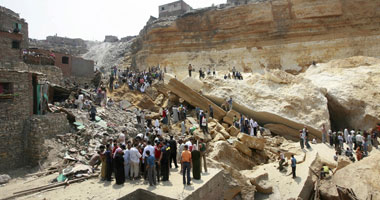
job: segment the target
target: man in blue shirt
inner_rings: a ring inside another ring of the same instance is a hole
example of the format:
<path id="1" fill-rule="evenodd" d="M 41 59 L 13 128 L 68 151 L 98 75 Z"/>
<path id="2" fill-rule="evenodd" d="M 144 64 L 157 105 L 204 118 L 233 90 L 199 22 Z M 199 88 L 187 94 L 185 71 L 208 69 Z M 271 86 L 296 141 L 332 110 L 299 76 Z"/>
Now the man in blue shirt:
<path id="1" fill-rule="evenodd" d="M 147 158 L 147 162 L 148 178 L 150 186 L 156 185 L 155 172 L 155 157 L 152 155 L 151 155 L 149 150 L 146 151 Z"/>
<path id="2" fill-rule="evenodd" d="M 295 158 L 294 159 L 294 155 L 290 156 L 292 157 L 291 160 L 291 164 L 292 170 L 293 178 L 296 178 L 296 162 L 297 162 Z"/>

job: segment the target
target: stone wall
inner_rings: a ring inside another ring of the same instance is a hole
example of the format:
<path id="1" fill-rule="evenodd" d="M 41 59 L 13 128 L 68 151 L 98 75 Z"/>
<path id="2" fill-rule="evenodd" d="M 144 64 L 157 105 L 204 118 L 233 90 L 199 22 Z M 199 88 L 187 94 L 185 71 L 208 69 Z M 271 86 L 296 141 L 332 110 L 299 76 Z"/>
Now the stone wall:
<path id="1" fill-rule="evenodd" d="M 215 176 L 200 188 L 198 189 L 185 199 L 186 200 L 196 200 L 203 199 L 214 200 L 218 200 L 223 199 L 224 195 L 224 184 L 228 184 L 224 182 L 223 176 L 223 172 L 219 171 Z"/>
<path id="2" fill-rule="evenodd" d="M 51 83 L 59 85 L 63 85 L 64 83 L 63 75 L 62 70 L 58 67 L 51 65 L 33 65 L 29 64 L 29 71 L 32 72 L 37 72 L 42 73 L 46 75 L 46 79 Z"/>
<path id="3" fill-rule="evenodd" d="M 32 80 L 32 75 L 29 73 L 25 73 L 5 71 L 0 71 L 0 82 L 4 82 L 13 84 L 13 91 L 14 95 L 13 98 L 7 99 L 0 98 L 0 172 L 7 169 L 10 169 L 22 166 L 25 162 L 24 158 L 25 154 L 24 150 L 26 145 L 25 130 L 25 123 L 33 113 L 33 103 Z"/>
<path id="4" fill-rule="evenodd" d="M 64 134 L 70 132 L 70 126 L 65 113 L 53 113 L 55 114 L 50 113 L 45 115 L 36 115 L 32 116 L 28 123 L 29 127 L 29 132 L 27 135 L 27 148 L 26 153 L 28 160 L 28 165 L 32 166 L 37 165 L 39 161 L 47 157 L 48 153 L 45 146 L 43 145 L 45 139 L 52 138 L 59 134 Z"/>

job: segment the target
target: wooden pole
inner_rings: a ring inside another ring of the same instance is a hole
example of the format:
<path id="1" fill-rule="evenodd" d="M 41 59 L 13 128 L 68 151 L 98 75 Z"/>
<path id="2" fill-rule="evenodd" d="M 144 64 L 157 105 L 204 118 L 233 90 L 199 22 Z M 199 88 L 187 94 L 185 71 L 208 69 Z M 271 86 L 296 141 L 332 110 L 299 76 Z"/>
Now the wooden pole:
<path id="1" fill-rule="evenodd" d="M 98 172 L 97 174 L 94 174 L 87 177 L 78 178 L 78 179 L 71 180 L 64 182 L 56 184 L 50 184 L 42 186 L 29 189 L 21 191 L 15 192 L 14 192 L 12 196 L 11 196 L 0 200 L 7 200 L 22 196 L 38 192 L 54 188 L 67 185 L 67 186 L 71 184 L 72 183 L 74 183 L 88 179 L 99 176 Z"/>

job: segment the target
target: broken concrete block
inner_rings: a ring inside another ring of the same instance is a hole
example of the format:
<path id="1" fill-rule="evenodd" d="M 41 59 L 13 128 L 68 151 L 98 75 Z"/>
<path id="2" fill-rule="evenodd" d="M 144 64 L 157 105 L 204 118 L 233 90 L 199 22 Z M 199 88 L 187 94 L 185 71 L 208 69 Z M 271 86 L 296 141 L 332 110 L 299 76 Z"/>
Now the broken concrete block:
<path id="1" fill-rule="evenodd" d="M 231 136 L 237 136 L 239 133 L 241 131 L 234 126 L 230 126 L 227 130 Z"/>
<path id="2" fill-rule="evenodd" d="M 264 138 L 261 138 L 253 137 L 243 133 L 239 133 L 237 137 L 241 141 L 250 148 L 252 148 L 258 150 L 263 150 L 265 146 L 265 142 L 266 142 Z"/>
<path id="3" fill-rule="evenodd" d="M 252 156 L 252 153 L 251 149 L 246 146 L 246 145 L 239 141 L 234 141 L 233 146 L 241 152 L 250 157 Z"/>

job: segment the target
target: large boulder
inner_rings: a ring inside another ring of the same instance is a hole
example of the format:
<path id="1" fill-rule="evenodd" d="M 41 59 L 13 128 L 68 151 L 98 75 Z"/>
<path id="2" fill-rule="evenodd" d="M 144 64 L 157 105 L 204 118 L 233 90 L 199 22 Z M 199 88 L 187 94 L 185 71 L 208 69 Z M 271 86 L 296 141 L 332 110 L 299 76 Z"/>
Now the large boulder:
<path id="1" fill-rule="evenodd" d="M 1 175 L 0 176 L 0 184 L 4 184 L 9 182 L 11 179 L 11 177 L 9 175 L 5 174 Z"/>
<path id="2" fill-rule="evenodd" d="M 222 140 L 225 140 L 225 138 L 221 133 L 217 133 L 215 137 L 213 139 L 214 142 Z"/>
<path id="3" fill-rule="evenodd" d="M 233 142 L 233 146 L 241 152 L 250 157 L 252 156 L 252 150 L 244 144 L 241 142 L 236 140 Z"/>
<path id="4" fill-rule="evenodd" d="M 252 167 L 256 165 L 254 162 L 241 155 L 238 150 L 231 145 L 229 145 L 229 143 L 225 141 L 219 141 L 214 143 L 214 147 L 212 148 L 212 152 L 210 152 L 208 157 L 214 160 L 229 166 L 237 170 L 243 170 L 252 169 Z"/>
<path id="5" fill-rule="evenodd" d="M 234 126 L 230 126 L 227 130 L 231 136 L 237 136 L 239 133 L 241 131 Z"/>
<path id="6" fill-rule="evenodd" d="M 347 188 L 351 188 L 354 192 L 358 199 L 367 199 L 371 193 L 372 195 L 372 199 L 380 199 L 380 172 L 378 164 L 380 163 L 380 153 L 376 152 L 375 153 L 371 153 L 369 157 L 367 157 L 360 161 L 350 164 L 343 168 L 337 171 L 331 179 L 325 180 L 322 183 L 320 189 L 321 199 L 338 199 L 338 195 L 336 185 Z"/>
<path id="7" fill-rule="evenodd" d="M 265 145 L 266 141 L 264 138 L 261 138 L 253 137 L 243 133 L 239 133 L 237 137 L 238 137 L 239 140 L 250 148 L 252 148 L 258 150 L 264 150 Z"/>
<path id="8" fill-rule="evenodd" d="M 272 186 L 268 185 L 268 173 L 265 173 L 258 176 L 257 177 L 250 180 L 251 184 L 256 186 L 257 193 L 258 192 L 265 194 L 271 194 L 273 190 Z"/>
<path id="9" fill-rule="evenodd" d="M 353 162 L 347 157 L 345 156 L 341 156 L 338 158 L 338 162 L 337 167 L 335 171 L 337 171 L 347 166 Z"/>

